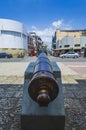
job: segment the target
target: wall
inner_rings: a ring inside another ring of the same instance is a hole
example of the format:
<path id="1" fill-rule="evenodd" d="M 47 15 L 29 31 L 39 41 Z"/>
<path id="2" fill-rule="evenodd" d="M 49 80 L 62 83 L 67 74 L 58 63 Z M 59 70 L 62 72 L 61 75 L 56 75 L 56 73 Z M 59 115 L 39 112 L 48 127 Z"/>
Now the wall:
<path id="1" fill-rule="evenodd" d="M 11 53 L 13 52 L 14 55 L 14 53 L 18 53 L 22 52 L 19 50 L 24 50 L 25 53 L 25 49 L 27 52 L 27 32 L 23 24 L 19 22 L 13 20 L 5 19 L 0 19 L 0 52 L 1 50 L 5 52 L 5 51 Z M 14 50 L 18 50 L 19 51 L 14 51 Z"/>

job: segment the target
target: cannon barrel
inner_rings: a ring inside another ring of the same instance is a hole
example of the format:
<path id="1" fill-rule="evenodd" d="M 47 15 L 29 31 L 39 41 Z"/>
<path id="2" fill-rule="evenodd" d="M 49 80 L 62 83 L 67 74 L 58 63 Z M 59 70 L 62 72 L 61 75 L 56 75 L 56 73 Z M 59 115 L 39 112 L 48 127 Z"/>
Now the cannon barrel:
<path id="1" fill-rule="evenodd" d="M 47 106 L 49 103 L 50 102 L 56 98 L 58 94 L 59 90 L 58 84 L 54 76 L 51 63 L 50 64 L 50 60 L 49 60 L 44 52 L 42 52 L 38 57 L 38 58 L 34 66 L 34 69 L 33 74 L 28 86 L 29 86 L 28 88 L 28 92 L 31 98 L 35 101 L 41 106 Z"/>

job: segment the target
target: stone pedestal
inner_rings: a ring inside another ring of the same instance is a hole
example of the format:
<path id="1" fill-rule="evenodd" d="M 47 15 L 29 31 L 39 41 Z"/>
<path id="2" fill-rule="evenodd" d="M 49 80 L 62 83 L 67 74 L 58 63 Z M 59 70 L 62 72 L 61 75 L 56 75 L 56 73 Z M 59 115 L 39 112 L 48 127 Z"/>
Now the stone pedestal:
<path id="1" fill-rule="evenodd" d="M 21 129 L 24 130 L 64 130 L 65 124 L 65 116 L 64 103 L 62 90 L 61 73 L 59 68 L 55 62 L 51 62 L 53 70 L 53 72 L 55 76 L 59 86 L 59 93 L 55 100 L 51 101 L 48 106 L 44 107 L 40 107 L 36 102 L 32 100 L 28 94 L 28 84 L 31 78 L 33 71 L 34 67 L 34 63 L 30 63 L 28 67 L 25 72 L 24 86 L 23 93 L 22 112 L 21 110 Z"/>

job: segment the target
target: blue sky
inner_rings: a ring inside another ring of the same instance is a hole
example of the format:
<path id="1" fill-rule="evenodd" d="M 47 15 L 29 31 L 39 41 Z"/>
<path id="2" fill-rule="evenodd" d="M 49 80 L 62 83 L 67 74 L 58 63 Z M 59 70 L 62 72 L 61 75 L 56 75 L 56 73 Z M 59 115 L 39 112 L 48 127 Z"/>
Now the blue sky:
<path id="1" fill-rule="evenodd" d="M 0 0 L 0 18 L 4 18 L 16 20 L 21 22 L 25 24 L 26 27 L 28 32 L 35 31 L 36 31 L 36 33 L 42 37 L 45 42 L 51 41 L 52 36 L 56 29 L 56 28 L 63 29 L 86 29 L 86 0 Z"/>

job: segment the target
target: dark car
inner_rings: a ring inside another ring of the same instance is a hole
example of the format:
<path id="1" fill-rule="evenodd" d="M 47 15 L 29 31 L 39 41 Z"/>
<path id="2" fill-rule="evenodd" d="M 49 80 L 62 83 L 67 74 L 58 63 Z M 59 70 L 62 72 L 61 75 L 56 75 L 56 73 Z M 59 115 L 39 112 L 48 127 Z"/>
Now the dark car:
<path id="1" fill-rule="evenodd" d="M 12 55 L 10 54 L 4 53 L 0 53 L 0 58 L 12 58 Z"/>

